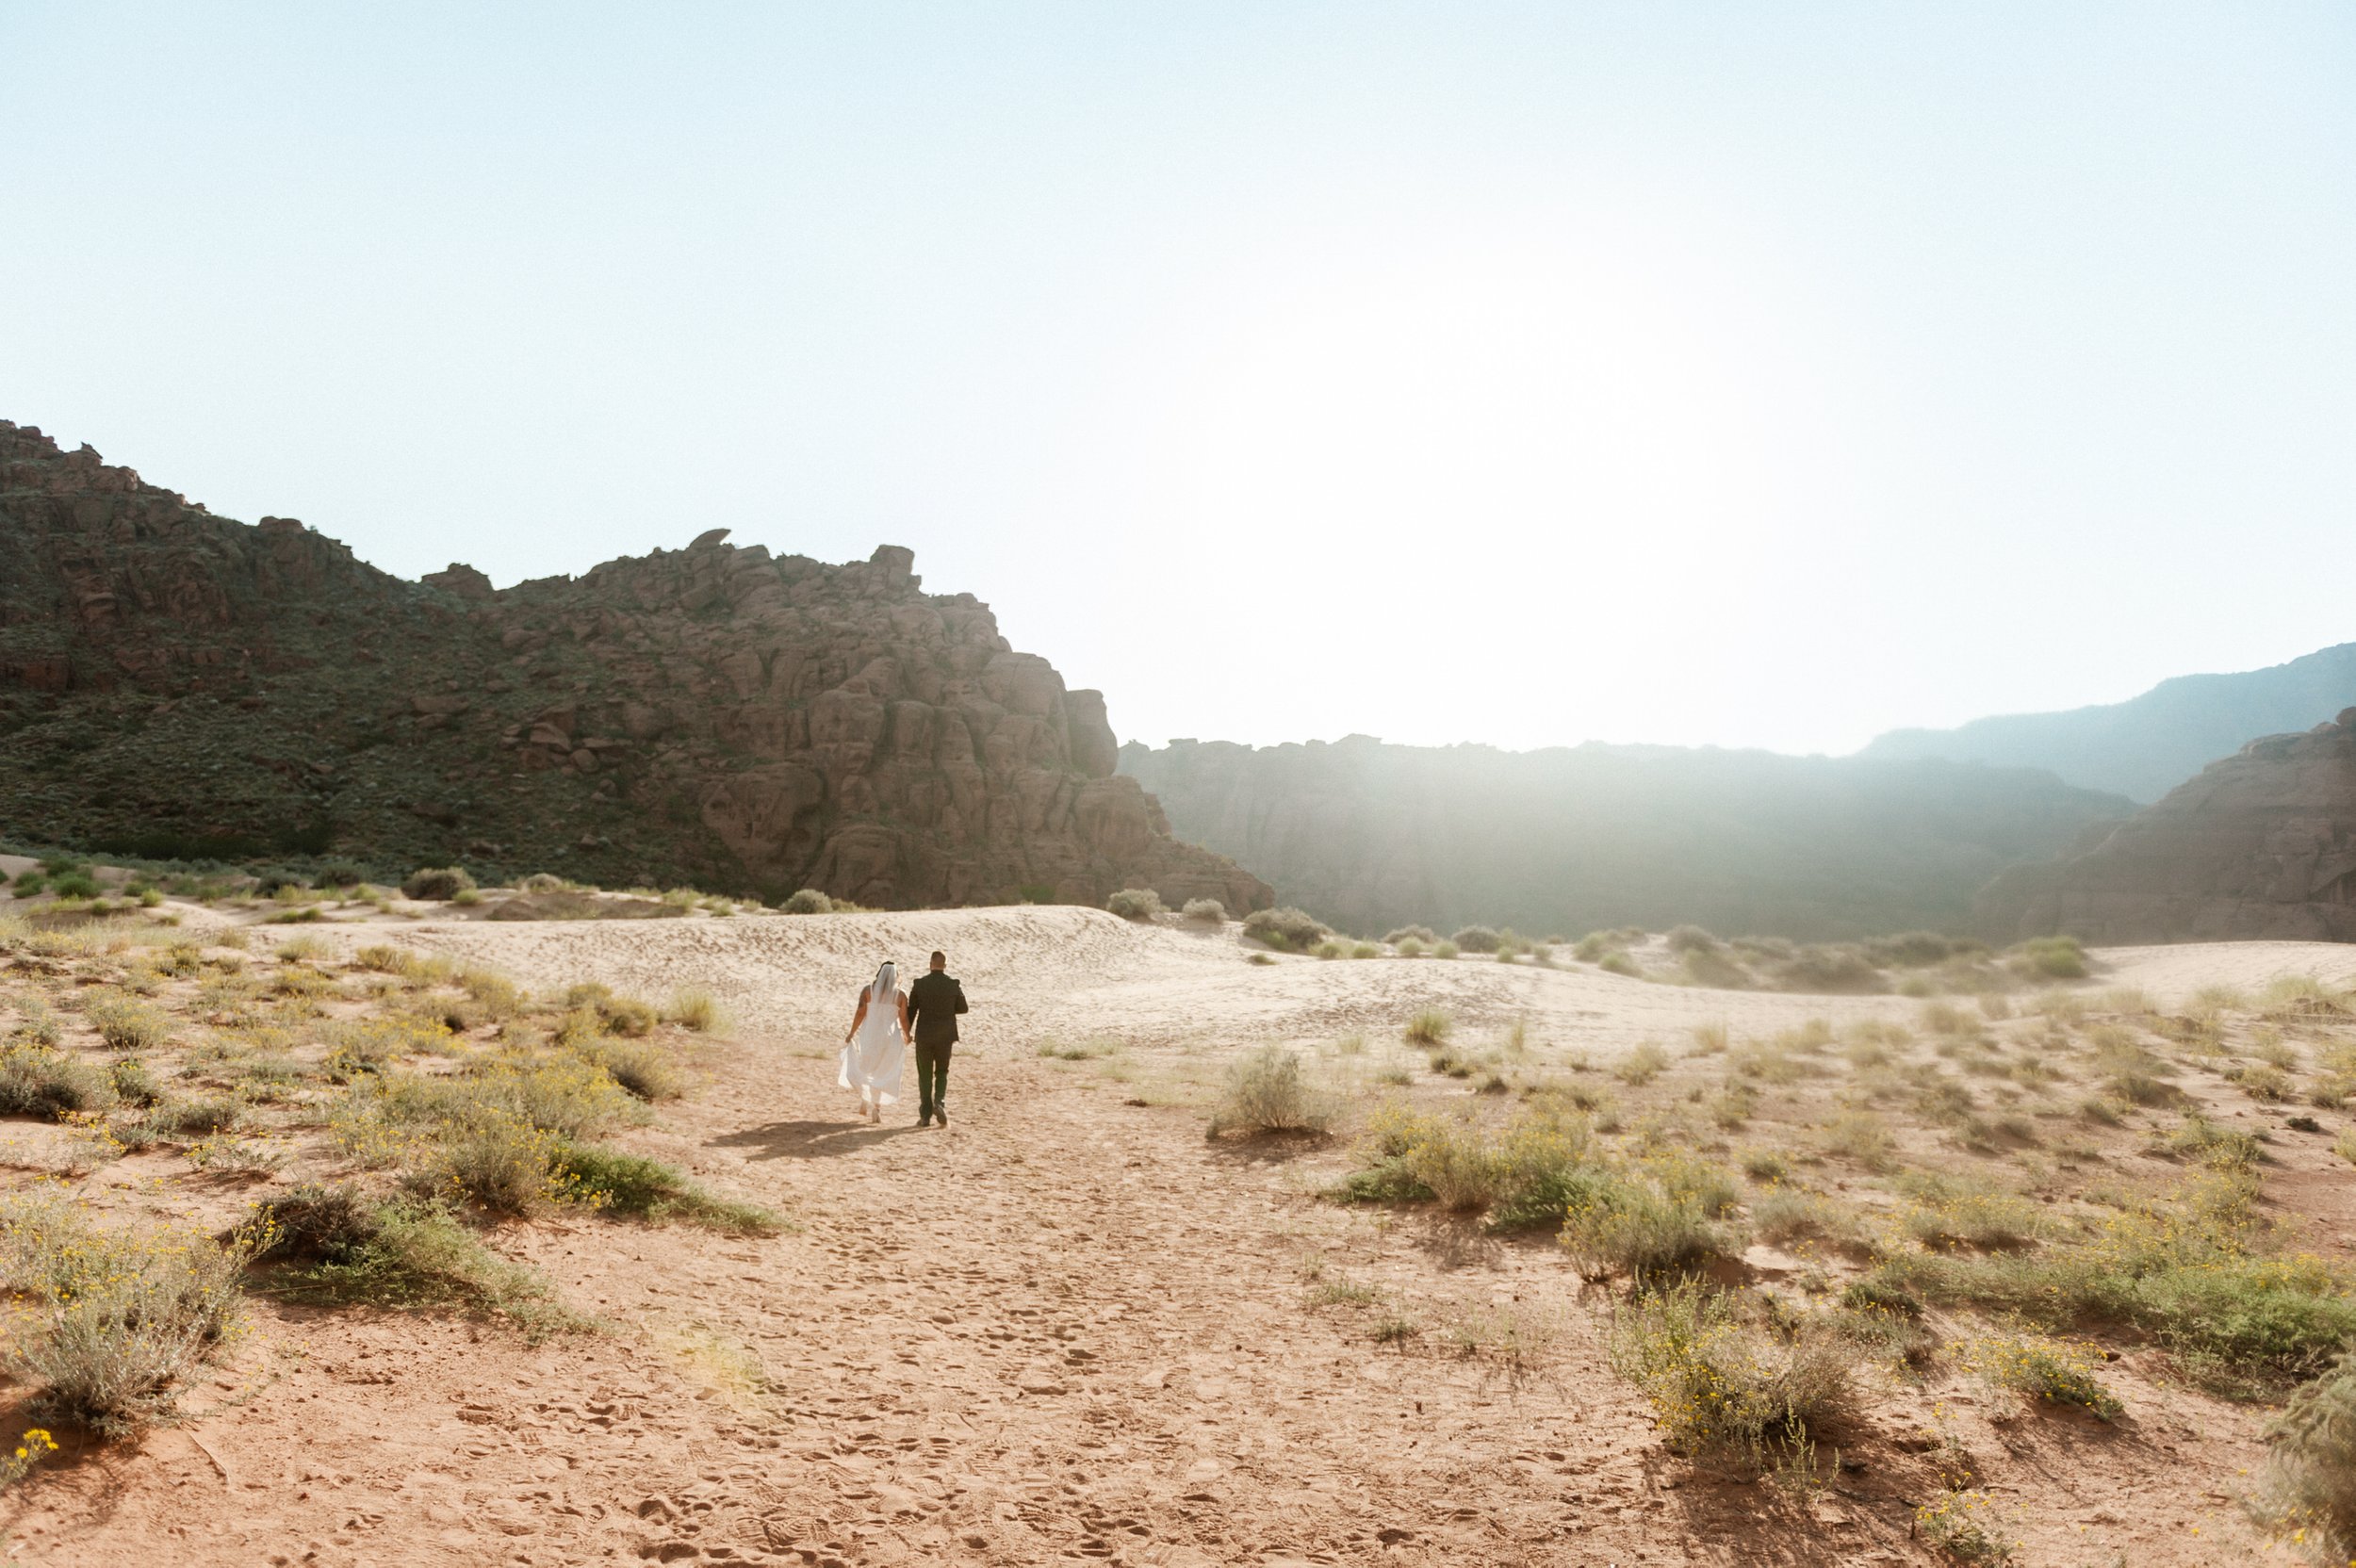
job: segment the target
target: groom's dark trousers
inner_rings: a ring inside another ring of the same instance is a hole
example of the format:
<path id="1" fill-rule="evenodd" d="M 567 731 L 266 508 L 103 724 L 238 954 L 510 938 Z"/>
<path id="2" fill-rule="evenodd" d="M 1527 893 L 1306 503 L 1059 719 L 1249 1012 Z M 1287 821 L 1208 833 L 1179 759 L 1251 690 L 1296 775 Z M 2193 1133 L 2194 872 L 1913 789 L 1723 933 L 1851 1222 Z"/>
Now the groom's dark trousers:
<path id="1" fill-rule="evenodd" d="M 930 971 L 910 985 L 909 1000 L 920 1095 L 920 1122 L 929 1122 L 937 1114 L 945 1118 L 945 1086 L 952 1049 L 958 1037 L 957 1017 L 969 1009 L 959 983 L 942 971 Z"/>

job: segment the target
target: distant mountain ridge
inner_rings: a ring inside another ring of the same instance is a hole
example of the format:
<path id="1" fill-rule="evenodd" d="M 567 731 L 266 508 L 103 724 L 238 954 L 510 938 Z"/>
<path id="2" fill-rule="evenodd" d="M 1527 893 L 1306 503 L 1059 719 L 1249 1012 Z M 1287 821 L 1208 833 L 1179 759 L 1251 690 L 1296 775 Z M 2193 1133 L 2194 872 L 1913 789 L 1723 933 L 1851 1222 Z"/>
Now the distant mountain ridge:
<path id="1" fill-rule="evenodd" d="M 1690 921 L 1724 932 L 1823 939 L 1919 928 L 1969 929 L 1974 894 L 2004 867 L 2053 858 L 2129 815 L 2131 801 L 2068 786 L 2048 773 L 1926 760 L 1796 758 L 1762 752 L 1593 744 L 1513 754 L 1486 746 L 1413 747 L 1358 737 L 1267 747 L 1187 741 L 1122 747 L 1119 766 L 1158 798 L 1178 836 L 1232 857 L 1275 886 L 1278 896 L 1357 934 L 1379 934 L 1399 924 L 1510 923 L 1537 936 L 1631 923 L 1657 929 Z"/>
<path id="2" fill-rule="evenodd" d="M 2256 738 L 2307 728 L 2321 717 L 2356 704 L 2356 642 L 2327 647 L 2279 665 L 2238 673 L 2173 677 L 2129 701 L 2060 711 L 1985 717 L 1947 730 L 1898 729 L 1876 738 L 1857 755 L 1872 760 L 1899 760 L 1931 758 L 2046 770 L 2080 788 L 2116 792 L 2144 803 L 2156 801 L 2217 760 L 2233 756 Z"/>

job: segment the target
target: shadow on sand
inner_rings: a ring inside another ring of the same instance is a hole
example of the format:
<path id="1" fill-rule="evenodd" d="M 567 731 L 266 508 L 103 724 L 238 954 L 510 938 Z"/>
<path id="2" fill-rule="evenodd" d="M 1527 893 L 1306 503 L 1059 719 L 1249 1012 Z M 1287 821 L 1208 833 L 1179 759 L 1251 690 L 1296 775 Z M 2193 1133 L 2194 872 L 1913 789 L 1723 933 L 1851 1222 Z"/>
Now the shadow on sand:
<path id="1" fill-rule="evenodd" d="M 749 1150 L 747 1159 L 758 1160 L 788 1158 L 817 1159 L 847 1154 L 892 1138 L 923 1131 L 911 1124 L 875 1126 L 862 1121 L 804 1119 L 772 1122 L 719 1135 L 710 1140 L 707 1147 Z"/>

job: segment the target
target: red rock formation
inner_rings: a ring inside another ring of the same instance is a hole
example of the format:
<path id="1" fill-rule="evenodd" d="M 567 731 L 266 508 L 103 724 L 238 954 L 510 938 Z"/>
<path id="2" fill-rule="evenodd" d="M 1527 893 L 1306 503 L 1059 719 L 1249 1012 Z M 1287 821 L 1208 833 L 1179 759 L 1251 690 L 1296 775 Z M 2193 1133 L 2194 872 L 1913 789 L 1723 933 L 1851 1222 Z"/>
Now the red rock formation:
<path id="1" fill-rule="evenodd" d="M 2356 940 L 2356 708 L 2310 731 L 2262 738 L 2208 768 L 2088 845 L 2050 863 L 2016 868 L 1998 877 L 1981 896 L 1980 911 L 1990 930 L 2009 938 L 2067 932 L 2090 941 L 2119 943 L 2262 939 Z"/>
<path id="2" fill-rule="evenodd" d="M 778 892 L 808 885 L 867 904 L 901 906 L 1043 897 L 1093 904 L 1126 884 L 1254 908 L 1269 901 L 1267 888 L 1221 858 L 1173 841 L 1153 797 L 1113 771 L 1117 749 L 1101 693 L 1069 691 L 1048 662 L 1009 648 L 987 607 L 969 595 L 925 595 L 905 547 L 842 566 L 727 544 L 727 530 L 709 530 L 688 547 L 496 592 L 482 573 L 457 563 L 414 585 L 375 570 L 291 518 L 248 526 L 214 516 L 83 451 L 64 455 L 37 432 L 0 423 L 0 768 L 15 836 L 128 847 L 331 848 L 387 870 L 431 858 L 470 858 L 489 870 L 553 869 L 607 881 L 679 881 Z"/>

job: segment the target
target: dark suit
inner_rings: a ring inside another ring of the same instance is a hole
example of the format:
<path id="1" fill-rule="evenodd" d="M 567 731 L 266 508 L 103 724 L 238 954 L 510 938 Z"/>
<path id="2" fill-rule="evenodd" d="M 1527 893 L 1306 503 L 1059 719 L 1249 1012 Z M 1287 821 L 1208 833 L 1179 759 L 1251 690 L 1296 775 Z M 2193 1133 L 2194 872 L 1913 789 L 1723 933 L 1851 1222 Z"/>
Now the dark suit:
<path id="1" fill-rule="evenodd" d="M 945 1083 L 952 1047 L 959 1037 L 957 1018 L 969 1010 L 960 983 L 942 971 L 929 971 L 909 986 L 908 1002 L 920 1089 L 920 1124 L 929 1122 L 937 1113 L 945 1123 Z"/>

